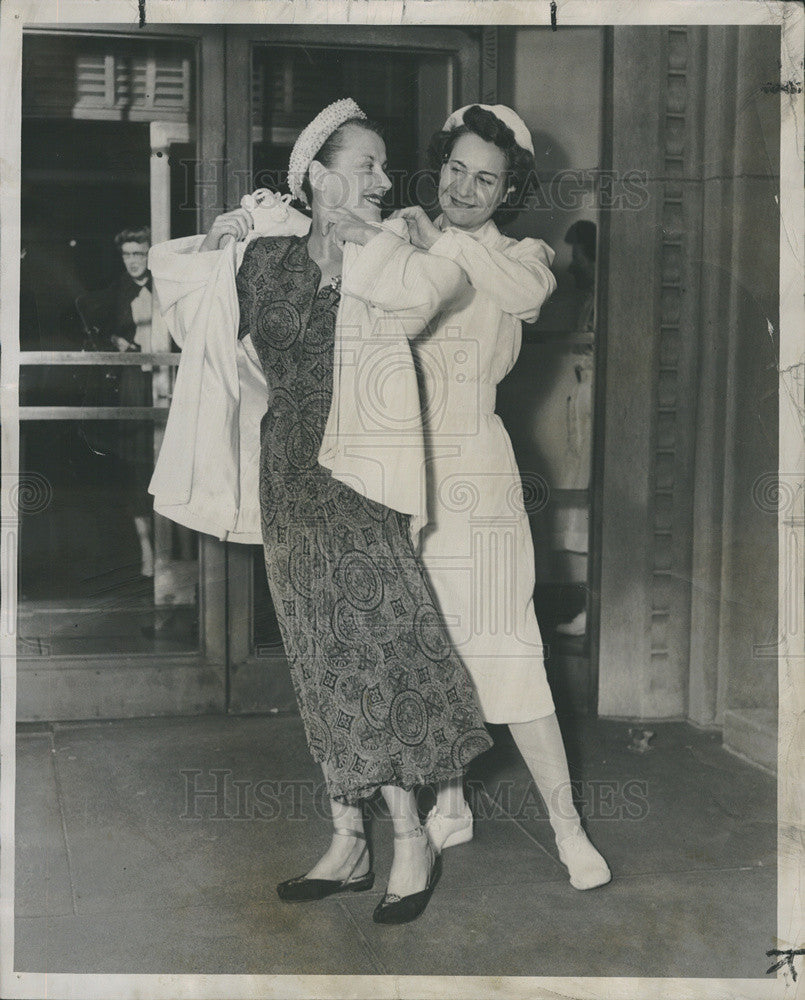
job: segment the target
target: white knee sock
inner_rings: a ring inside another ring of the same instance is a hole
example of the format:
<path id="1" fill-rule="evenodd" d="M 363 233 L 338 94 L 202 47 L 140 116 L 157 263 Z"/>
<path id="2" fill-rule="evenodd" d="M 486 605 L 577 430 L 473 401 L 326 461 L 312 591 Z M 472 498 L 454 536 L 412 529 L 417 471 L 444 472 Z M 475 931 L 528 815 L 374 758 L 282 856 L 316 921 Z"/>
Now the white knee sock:
<path id="1" fill-rule="evenodd" d="M 573 803 L 567 759 L 556 715 L 554 713 L 549 716 L 524 723 L 512 723 L 509 727 L 516 744 L 547 807 L 551 826 L 558 841 L 571 834 L 580 826 L 580 818 Z"/>

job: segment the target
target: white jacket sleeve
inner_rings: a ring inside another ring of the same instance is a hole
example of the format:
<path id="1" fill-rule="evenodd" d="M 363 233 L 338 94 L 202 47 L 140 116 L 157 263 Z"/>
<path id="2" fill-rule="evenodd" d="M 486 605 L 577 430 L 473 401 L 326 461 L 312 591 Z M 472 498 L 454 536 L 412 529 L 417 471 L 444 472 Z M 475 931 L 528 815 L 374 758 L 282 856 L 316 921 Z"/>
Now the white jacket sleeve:
<path id="1" fill-rule="evenodd" d="M 258 476 L 259 424 L 267 403 L 267 389 L 262 370 L 237 338 L 239 311 L 235 282 L 238 248 L 235 244 L 211 253 L 195 253 L 202 236 L 155 245 L 149 257 L 160 306 L 174 340 L 183 347 L 162 444 L 148 491 L 154 495 L 154 509 L 169 519 L 215 536 L 253 544 L 260 541 Z"/>
<path id="2" fill-rule="evenodd" d="M 451 260 L 461 267 L 473 287 L 496 302 L 502 311 L 526 322 L 535 322 L 542 306 L 556 288 L 556 280 L 550 269 L 555 253 L 543 240 L 528 238 L 520 240 L 503 240 L 500 247 L 491 247 L 480 242 L 469 234 L 450 228 L 431 247 L 429 254 L 438 258 Z"/>
<path id="3" fill-rule="evenodd" d="M 154 282 L 158 307 L 172 337 L 180 348 L 184 347 L 187 334 L 197 320 L 199 308 L 208 287 L 215 279 L 223 264 L 232 258 L 231 246 L 214 251 L 199 252 L 205 235 L 197 235 L 167 241 L 152 247 L 149 253 L 149 266 Z M 235 269 L 238 270 L 251 243 L 241 241 L 235 245 Z"/>
<path id="4" fill-rule="evenodd" d="M 434 316 L 469 290 L 467 279 L 459 266 L 445 257 L 435 257 L 412 246 L 410 242 L 396 232 L 400 228 L 407 229 L 401 219 L 384 224 L 384 230 L 350 256 L 349 267 L 344 269 L 342 290 L 344 294 L 357 298 L 376 309 L 396 314 L 405 324 L 407 336 L 415 337 Z"/>

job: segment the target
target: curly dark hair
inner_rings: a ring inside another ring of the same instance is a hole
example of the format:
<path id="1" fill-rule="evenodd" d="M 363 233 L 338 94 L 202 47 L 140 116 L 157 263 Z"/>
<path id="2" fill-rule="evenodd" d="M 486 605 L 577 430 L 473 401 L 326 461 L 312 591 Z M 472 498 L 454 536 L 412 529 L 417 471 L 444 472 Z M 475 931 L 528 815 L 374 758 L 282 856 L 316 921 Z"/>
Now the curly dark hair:
<path id="1" fill-rule="evenodd" d="M 125 229 L 118 233 L 114 238 L 115 245 L 120 249 L 124 243 L 132 242 L 137 243 L 148 243 L 150 246 L 152 238 L 150 227 L 141 227 L 137 228 Z"/>
<path id="2" fill-rule="evenodd" d="M 463 135 L 474 134 L 500 148 L 505 155 L 507 164 L 506 188 L 513 187 L 512 191 L 493 215 L 495 222 L 510 220 L 524 208 L 524 195 L 529 184 L 536 185 L 535 159 L 532 153 L 517 144 L 513 131 L 493 113 L 474 104 L 463 113 L 463 124 L 451 130 L 438 132 L 433 135 L 428 150 L 429 163 L 433 170 L 438 172 L 450 156 L 457 140 Z"/>
<path id="3" fill-rule="evenodd" d="M 353 117 L 342 123 L 327 139 L 317 152 L 313 159 L 321 163 L 326 167 L 331 167 L 336 153 L 344 146 L 345 132 L 348 126 L 355 126 L 374 133 L 384 140 L 383 128 L 378 122 L 358 117 Z M 307 171 L 301 185 L 301 187 L 308 201 L 308 205 L 312 204 L 312 191 Z"/>

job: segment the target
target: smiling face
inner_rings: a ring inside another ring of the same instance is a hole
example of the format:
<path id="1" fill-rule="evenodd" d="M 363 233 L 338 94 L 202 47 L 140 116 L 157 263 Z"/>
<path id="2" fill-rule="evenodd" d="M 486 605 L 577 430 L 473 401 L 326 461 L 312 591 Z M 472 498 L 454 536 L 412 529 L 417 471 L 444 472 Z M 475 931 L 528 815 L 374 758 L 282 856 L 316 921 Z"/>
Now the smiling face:
<path id="1" fill-rule="evenodd" d="M 438 195 L 440 207 L 448 223 L 460 229 L 475 230 L 489 220 L 508 195 L 506 154 L 497 146 L 473 133 L 467 133 L 459 137 L 454 144 L 446 162 L 441 167 Z"/>
<path id="2" fill-rule="evenodd" d="M 344 128 L 340 143 L 327 166 L 315 160 L 310 169 L 310 181 L 314 197 L 314 207 L 325 211 L 330 208 L 346 208 L 369 222 L 379 222 L 381 217 L 381 203 L 383 196 L 392 185 L 385 171 L 387 167 L 385 145 L 381 137 L 374 132 L 354 124 L 348 124 Z"/>

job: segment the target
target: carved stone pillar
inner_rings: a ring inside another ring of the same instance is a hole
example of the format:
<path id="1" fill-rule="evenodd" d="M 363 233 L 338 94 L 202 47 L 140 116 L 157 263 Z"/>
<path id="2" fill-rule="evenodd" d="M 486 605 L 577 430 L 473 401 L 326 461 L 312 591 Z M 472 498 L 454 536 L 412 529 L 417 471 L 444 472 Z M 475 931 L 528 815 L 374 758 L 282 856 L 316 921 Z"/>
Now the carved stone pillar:
<path id="1" fill-rule="evenodd" d="M 665 200 L 666 111 L 668 64 L 668 35 L 659 29 L 618 27 L 613 38 L 611 168 L 617 175 L 640 170 L 646 185 L 641 210 L 618 210 L 605 213 L 601 265 L 607 306 L 600 343 L 605 352 L 604 448 L 602 499 L 599 661 L 599 714 L 613 716 L 649 718 L 681 716 L 683 709 L 679 676 L 670 679 L 665 628 L 670 615 L 673 596 L 674 546 L 664 541 L 673 524 L 673 471 L 657 450 L 660 410 L 671 401 L 669 379 L 659 380 L 663 331 L 669 341 L 677 319 L 670 296 L 663 301 L 663 256 L 672 233 L 662 237 L 670 209 Z"/>
<path id="2" fill-rule="evenodd" d="M 778 77 L 779 31 L 774 28 L 619 28 L 614 32 L 611 167 L 618 174 L 637 169 L 646 172 L 645 204 L 641 211 L 613 210 L 605 221 L 602 261 L 606 305 L 603 488 L 602 500 L 599 713 L 644 719 L 688 718 L 702 725 L 719 725 L 736 704 L 758 711 L 774 708 L 775 661 L 762 662 L 756 650 L 776 634 L 776 522 L 753 501 L 754 482 L 765 472 L 776 471 L 776 329 L 778 187 L 776 95 L 764 93 L 764 84 Z"/>

